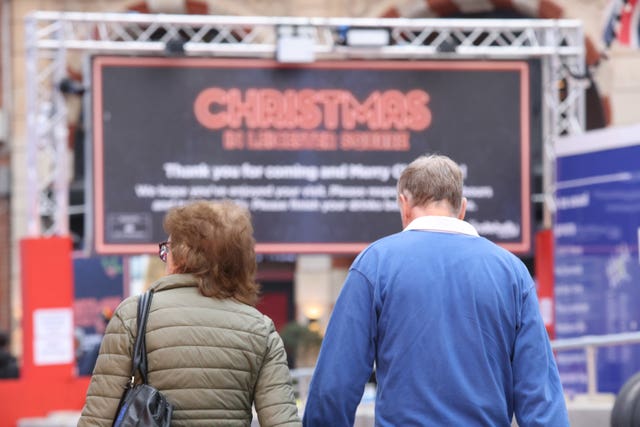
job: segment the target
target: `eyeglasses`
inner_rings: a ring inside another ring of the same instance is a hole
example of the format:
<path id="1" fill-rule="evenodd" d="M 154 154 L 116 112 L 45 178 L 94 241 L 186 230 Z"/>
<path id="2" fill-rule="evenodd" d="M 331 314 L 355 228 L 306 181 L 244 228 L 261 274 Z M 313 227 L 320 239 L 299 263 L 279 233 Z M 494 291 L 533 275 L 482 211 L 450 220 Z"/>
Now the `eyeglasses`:
<path id="1" fill-rule="evenodd" d="M 158 254 L 161 261 L 166 263 L 169 250 L 170 241 L 164 241 L 160 243 L 159 244 L 159 250 Z"/>

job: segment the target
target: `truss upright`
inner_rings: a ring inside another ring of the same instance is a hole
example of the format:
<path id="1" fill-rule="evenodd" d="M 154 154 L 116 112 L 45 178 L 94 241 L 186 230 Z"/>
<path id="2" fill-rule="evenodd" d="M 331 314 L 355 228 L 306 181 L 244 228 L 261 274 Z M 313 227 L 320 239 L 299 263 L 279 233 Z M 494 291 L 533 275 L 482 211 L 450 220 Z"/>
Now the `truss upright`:
<path id="1" fill-rule="evenodd" d="M 26 20 L 27 161 L 28 235 L 65 235 L 69 233 L 68 113 L 60 84 L 67 74 L 69 53 L 142 55 L 167 53 L 167 47 L 179 39 L 183 54 L 193 56 L 276 58 L 279 38 L 283 31 L 309 37 L 315 60 L 382 59 L 431 60 L 440 59 L 482 59 L 487 60 L 540 58 L 542 62 L 543 138 L 543 190 L 547 211 L 553 208 L 551 190 L 554 179 L 554 145 L 559 136 L 583 131 L 585 127 L 585 59 L 584 36 L 580 22 L 571 20 L 527 20 L 317 18 L 204 16 L 98 13 L 34 12 Z M 345 41 L 345 31 L 351 28 L 384 29 L 389 33 L 389 44 L 382 46 L 348 46 Z"/>

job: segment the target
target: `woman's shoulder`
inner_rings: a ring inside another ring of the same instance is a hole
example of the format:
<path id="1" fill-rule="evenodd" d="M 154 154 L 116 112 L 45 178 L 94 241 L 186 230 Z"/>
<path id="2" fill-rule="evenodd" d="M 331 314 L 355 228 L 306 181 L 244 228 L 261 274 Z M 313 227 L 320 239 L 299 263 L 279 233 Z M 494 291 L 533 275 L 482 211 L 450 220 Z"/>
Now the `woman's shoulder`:
<path id="1" fill-rule="evenodd" d="M 225 307 L 227 309 L 234 312 L 243 317 L 247 320 L 255 322 L 255 327 L 261 329 L 267 335 L 273 327 L 273 321 L 266 315 L 261 312 L 255 307 L 244 303 L 232 298 L 228 298 L 223 300 L 219 300 Z"/>
<path id="2" fill-rule="evenodd" d="M 114 312 L 114 316 L 116 316 L 124 320 L 128 320 L 137 317 L 137 306 L 140 295 L 137 294 L 129 296 L 119 303 Z"/>
<path id="3" fill-rule="evenodd" d="M 240 323 L 239 327 L 247 332 L 260 336 L 266 339 L 273 333 L 276 331 L 274 324 L 271 318 L 261 312 L 255 307 L 238 301 L 232 298 L 221 300 L 218 301 L 223 305 L 225 313 L 236 316 Z"/>

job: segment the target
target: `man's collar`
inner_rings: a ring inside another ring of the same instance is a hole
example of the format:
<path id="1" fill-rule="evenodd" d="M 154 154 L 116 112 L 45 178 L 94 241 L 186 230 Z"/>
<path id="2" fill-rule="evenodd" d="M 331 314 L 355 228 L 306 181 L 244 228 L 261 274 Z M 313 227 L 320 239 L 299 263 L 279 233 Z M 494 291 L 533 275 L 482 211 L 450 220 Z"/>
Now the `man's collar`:
<path id="1" fill-rule="evenodd" d="M 475 228 L 469 223 L 453 217 L 439 216 L 422 216 L 413 220 L 403 231 L 414 230 L 434 231 L 463 234 L 475 236 L 479 236 L 479 235 Z"/>

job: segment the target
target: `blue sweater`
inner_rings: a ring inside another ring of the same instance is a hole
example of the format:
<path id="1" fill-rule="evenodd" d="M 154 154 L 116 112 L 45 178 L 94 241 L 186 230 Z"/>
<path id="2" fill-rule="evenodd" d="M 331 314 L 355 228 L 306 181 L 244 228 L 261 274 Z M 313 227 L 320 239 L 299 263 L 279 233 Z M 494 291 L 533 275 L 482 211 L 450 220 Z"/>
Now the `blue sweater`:
<path id="1" fill-rule="evenodd" d="M 484 238 L 465 234 L 412 230 L 386 237 L 374 243 L 358 256 L 351 267 L 328 326 L 310 388 L 303 422 L 305 426 L 331 427 L 351 426 L 366 383 L 375 365 L 378 384 L 375 406 L 376 426 L 510 426 L 514 413 L 520 427 L 541 426 L 569 426 L 567 413 L 558 372 L 539 310 L 534 284 L 525 266 L 515 256 Z"/>

